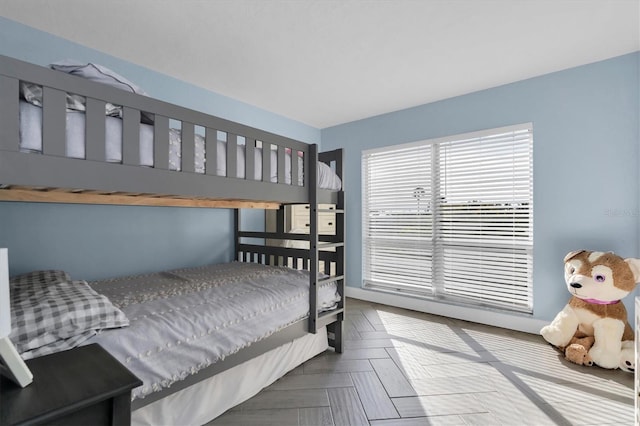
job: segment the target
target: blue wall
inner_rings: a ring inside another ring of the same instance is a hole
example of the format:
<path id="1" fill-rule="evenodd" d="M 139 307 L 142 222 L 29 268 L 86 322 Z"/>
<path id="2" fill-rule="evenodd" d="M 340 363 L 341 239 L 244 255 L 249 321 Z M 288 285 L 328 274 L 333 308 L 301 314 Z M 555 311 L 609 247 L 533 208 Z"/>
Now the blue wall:
<path id="1" fill-rule="evenodd" d="M 567 252 L 581 248 L 605 251 L 614 251 L 625 257 L 640 257 L 640 248 L 638 243 L 640 214 L 639 197 L 640 170 L 639 133 L 639 52 L 628 55 L 430 104 L 370 118 L 322 130 L 322 147 L 326 150 L 345 146 L 347 171 L 347 233 L 348 255 L 347 280 L 349 286 L 359 287 L 362 281 L 361 230 L 361 152 L 367 149 L 528 122 L 533 122 L 534 155 L 534 318 L 549 320 L 564 306 L 569 296 L 564 284 L 562 259 Z M 631 311 L 633 303 L 630 296 L 625 303 Z"/>
<path id="2" fill-rule="evenodd" d="M 232 211 L 224 209 L 206 209 L 18 203 L 0 202 L 0 247 L 9 247 L 10 271 L 12 275 L 39 268 L 62 268 L 78 279 L 93 279 L 174 268 L 230 261 L 233 240 Z M 275 114 L 197 87 L 167 76 L 0 17 L 0 54 L 45 66 L 54 61 L 67 58 L 99 63 L 108 67 L 134 81 L 153 97 L 310 143 L 320 143 L 320 130 Z M 249 222 L 264 223 L 261 213 L 249 216 Z"/>
<path id="3" fill-rule="evenodd" d="M 30 203 L 0 203 L 0 221 L 2 228 L 0 235 L 0 246 L 9 248 L 11 275 L 37 269 L 64 269 L 77 279 L 92 279 L 155 271 L 231 260 L 233 223 L 232 216 L 225 210 L 115 206 L 54 204 L 49 206 Z"/>
<path id="4" fill-rule="evenodd" d="M 361 282 L 361 235 L 360 218 L 361 196 L 361 150 L 527 122 L 534 124 L 534 317 L 550 320 L 562 307 L 568 298 L 562 276 L 562 259 L 565 253 L 576 248 L 612 250 L 624 256 L 640 257 L 639 123 L 639 53 L 629 55 L 475 93 L 326 129 L 321 131 L 118 59 L 0 17 L 0 54 L 44 65 L 62 58 L 84 59 L 102 63 L 138 83 L 152 96 L 308 142 L 322 142 L 322 149 L 346 148 L 348 284 L 358 288 Z M 232 240 L 231 215 L 229 210 L 13 203 L 0 203 L 0 246 L 9 247 L 11 274 L 37 268 L 64 268 L 77 277 L 88 279 L 229 260 Z M 253 222 L 262 220 L 253 215 Z"/>

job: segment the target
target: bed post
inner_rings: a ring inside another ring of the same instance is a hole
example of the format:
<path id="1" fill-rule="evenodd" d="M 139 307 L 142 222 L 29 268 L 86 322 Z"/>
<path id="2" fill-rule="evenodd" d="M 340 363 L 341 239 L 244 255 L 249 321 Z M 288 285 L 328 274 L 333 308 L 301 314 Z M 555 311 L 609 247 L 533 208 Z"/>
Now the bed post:
<path id="1" fill-rule="evenodd" d="M 313 333 L 317 333 L 318 313 L 317 309 L 318 273 L 318 212 L 317 185 L 318 149 L 316 144 L 311 144 L 309 152 L 309 172 L 304 174 L 308 177 L 309 193 L 310 221 L 309 239 L 310 259 L 309 272 L 310 280 L 309 303 L 309 332 Z"/>
<path id="2" fill-rule="evenodd" d="M 235 208 L 234 211 L 234 237 L 233 246 L 234 260 L 241 261 L 240 256 L 238 250 L 240 243 L 240 208 Z"/>

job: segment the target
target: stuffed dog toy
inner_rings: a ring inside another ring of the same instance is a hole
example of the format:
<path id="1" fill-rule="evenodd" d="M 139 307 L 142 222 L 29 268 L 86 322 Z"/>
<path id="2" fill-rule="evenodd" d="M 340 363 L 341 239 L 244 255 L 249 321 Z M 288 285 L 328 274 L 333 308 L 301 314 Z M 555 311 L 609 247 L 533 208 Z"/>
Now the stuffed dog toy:
<path id="1" fill-rule="evenodd" d="M 568 360 L 577 364 L 590 366 L 594 364 L 607 369 L 619 368 L 632 373 L 635 369 L 634 342 L 634 333 L 627 319 L 627 312 L 621 300 L 635 289 L 636 283 L 640 282 L 640 259 L 624 259 L 612 253 L 596 252 L 581 250 L 567 254 L 565 258 L 565 281 L 568 289 L 572 296 L 568 303 L 549 325 L 541 328 L 541 334 L 545 340 L 563 352 Z"/>

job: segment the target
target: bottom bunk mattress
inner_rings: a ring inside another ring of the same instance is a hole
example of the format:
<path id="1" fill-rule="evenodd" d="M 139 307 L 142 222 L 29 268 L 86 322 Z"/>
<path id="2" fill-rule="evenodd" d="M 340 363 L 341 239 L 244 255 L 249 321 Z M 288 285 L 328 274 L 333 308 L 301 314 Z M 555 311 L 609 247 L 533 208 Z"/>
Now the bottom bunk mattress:
<path id="1" fill-rule="evenodd" d="M 307 317 L 309 312 L 309 275 L 307 271 L 299 271 L 284 267 L 267 266 L 253 263 L 234 262 L 222 264 L 90 282 L 93 289 L 109 298 L 114 305 L 122 310 L 129 320 L 130 326 L 119 329 L 107 330 L 87 340 L 84 344 L 99 343 L 143 381 L 143 386 L 133 389 L 132 400 L 144 398 L 152 393 L 162 391 L 237 352 Z M 334 282 L 319 286 L 318 295 L 318 310 L 334 309 L 340 298 Z"/>

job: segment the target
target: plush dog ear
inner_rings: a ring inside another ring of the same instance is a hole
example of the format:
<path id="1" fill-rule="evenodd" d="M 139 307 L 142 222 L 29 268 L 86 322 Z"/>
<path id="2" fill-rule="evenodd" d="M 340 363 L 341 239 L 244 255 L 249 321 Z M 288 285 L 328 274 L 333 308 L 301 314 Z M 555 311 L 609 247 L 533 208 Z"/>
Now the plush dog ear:
<path id="1" fill-rule="evenodd" d="M 625 260 L 629 266 L 634 276 L 635 281 L 636 283 L 640 283 L 640 259 L 630 258 L 626 259 Z"/>
<path id="2" fill-rule="evenodd" d="M 564 261 L 565 262 L 566 262 L 576 256 L 581 253 L 586 252 L 586 250 L 577 250 L 579 251 L 574 251 L 570 252 L 565 256 Z"/>

